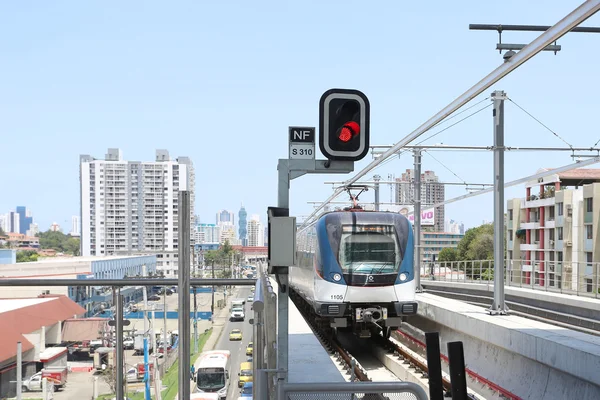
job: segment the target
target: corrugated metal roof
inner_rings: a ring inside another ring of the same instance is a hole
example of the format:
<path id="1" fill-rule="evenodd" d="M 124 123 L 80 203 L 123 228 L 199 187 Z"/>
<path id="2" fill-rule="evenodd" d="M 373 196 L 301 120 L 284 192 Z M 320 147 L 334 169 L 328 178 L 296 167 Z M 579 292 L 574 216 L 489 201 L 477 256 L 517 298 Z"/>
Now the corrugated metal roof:
<path id="1" fill-rule="evenodd" d="M 16 356 L 16 343 L 21 340 L 23 351 L 26 351 L 35 347 L 22 335 L 31 333 L 45 326 L 50 326 L 75 316 L 79 316 L 84 314 L 85 310 L 74 302 L 65 296 L 54 296 L 50 297 L 15 299 L 0 299 L 0 325 L 2 329 L 0 344 L 0 362 L 4 361 Z"/>
<path id="2" fill-rule="evenodd" d="M 86 318 L 84 319 L 70 319 L 65 321 L 62 332 L 62 337 L 64 342 L 79 342 L 87 340 L 94 340 L 101 336 L 99 332 L 106 329 L 109 318 Z"/>

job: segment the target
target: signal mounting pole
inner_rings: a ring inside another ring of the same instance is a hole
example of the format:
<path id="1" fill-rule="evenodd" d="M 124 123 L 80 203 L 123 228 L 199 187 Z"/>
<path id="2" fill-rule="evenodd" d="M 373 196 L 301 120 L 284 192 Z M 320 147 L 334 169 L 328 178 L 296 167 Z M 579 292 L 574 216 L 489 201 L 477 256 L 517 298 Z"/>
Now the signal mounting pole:
<path id="1" fill-rule="evenodd" d="M 364 94 L 356 90 L 338 89 L 330 89 L 322 95 L 319 104 L 319 146 L 322 153 L 326 156 L 327 160 L 316 160 L 316 127 L 289 127 L 288 135 L 289 141 L 289 154 L 287 159 L 278 159 L 278 200 L 277 207 L 268 207 L 268 273 L 275 275 L 278 285 L 277 326 L 277 371 L 279 384 L 286 383 L 289 374 L 288 359 L 289 309 L 289 268 L 296 265 L 296 219 L 289 216 L 289 193 L 290 181 L 309 173 L 316 174 L 351 173 L 354 169 L 354 162 L 364 158 L 369 150 L 369 131 L 370 107 L 368 99 Z"/>
<path id="2" fill-rule="evenodd" d="M 414 151 L 414 221 L 415 253 L 414 257 L 415 261 L 414 269 L 415 273 L 414 280 L 415 278 L 415 288 L 417 292 L 422 292 L 422 287 L 420 282 L 421 270 L 421 155 L 421 148 L 415 148 Z"/>

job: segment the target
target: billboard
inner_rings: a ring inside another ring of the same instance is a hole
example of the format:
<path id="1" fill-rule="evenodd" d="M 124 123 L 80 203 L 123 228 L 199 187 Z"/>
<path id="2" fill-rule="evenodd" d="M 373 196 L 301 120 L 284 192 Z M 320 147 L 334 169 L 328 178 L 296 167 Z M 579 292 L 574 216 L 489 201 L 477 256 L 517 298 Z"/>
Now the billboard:
<path id="1" fill-rule="evenodd" d="M 379 210 L 383 211 L 396 212 L 406 216 L 410 221 L 410 222 L 414 224 L 414 205 L 381 205 Z M 421 210 L 421 226 L 433 226 L 435 222 L 435 208 L 431 207 L 429 208 L 425 208 Z"/>

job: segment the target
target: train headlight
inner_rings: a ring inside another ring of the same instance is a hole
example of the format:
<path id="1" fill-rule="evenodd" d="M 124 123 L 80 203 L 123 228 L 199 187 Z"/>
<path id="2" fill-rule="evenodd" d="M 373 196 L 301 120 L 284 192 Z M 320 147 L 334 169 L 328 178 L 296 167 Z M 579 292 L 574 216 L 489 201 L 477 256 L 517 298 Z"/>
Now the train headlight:
<path id="1" fill-rule="evenodd" d="M 335 273 L 334 275 L 333 273 L 332 279 L 337 282 L 338 280 L 339 282 L 342 278 L 342 277 L 339 273 Z"/>
<path id="2" fill-rule="evenodd" d="M 408 275 L 405 273 L 401 273 L 399 277 L 400 277 L 400 281 L 403 282 L 407 280 L 408 279 Z"/>

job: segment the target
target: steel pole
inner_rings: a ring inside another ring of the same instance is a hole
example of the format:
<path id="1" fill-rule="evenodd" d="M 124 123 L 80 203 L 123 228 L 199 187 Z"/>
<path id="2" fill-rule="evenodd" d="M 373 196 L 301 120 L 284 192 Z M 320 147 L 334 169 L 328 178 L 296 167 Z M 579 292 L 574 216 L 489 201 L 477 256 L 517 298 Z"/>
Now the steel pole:
<path id="1" fill-rule="evenodd" d="M 178 400 L 190 400 L 190 340 L 191 338 L 190 331 L 190 250 L 191 237 L 190 192 L 189 191 L 180 191 L 179 194 L 179 257 L 178 273 L 180 294 L 179 299 L 179 388 Z"/>
<path id="2" fill-rule="evenodd" d="M 414 264 L 416 291 L 422 293 L 422 289 L 420 281 L 421 271 L 421 149 L 417 147 L 414 151 L 414 229 L 415 255 L 414 253 L 415 266 Z"/>
<path id="3" fill-rule="evenodd" d="M 124 360 L 123 337 L 123 297 L 120 293 L 120 288 L 116 289 L 117 297 L 116 295 L 115 314 L 116 346 L 116 378 L 117 382 L 116 389 L 116 400 L 125 400 L 124 387 Z M 112 291 L 116 291 L 114 287 Z"/>
<path id="4" fill-rule="evenodd" d="M 288 289 L 289 275 L 289 267 L 283 269 L 282 267 L 277 274 L 278 283 L 277 324 L 278 328 L 277 335 L 277 369 L 285 371 L 283 375 L 278 377 L 279 381 L 287 382 L 288 378 L 288 350 L 289 344 L 288 340 L 289 328 L 289 293 Z M 278 207 L 283 208 L 289 208 L 290 171 L 287 164 L 280 160 L 278 164 Z"/>
<path id="5" fill-rule="evenodd" d="M 214 284 L 211 288 L 212 301 L 211 306 L 211 324 L 214 323 L 214 316 L 215 296 L 215 287 Z M 215 262 L 216 261 L 212 260 L 212 279 L 215 279 L 215 268 L 214 270 L 215 264 L 214 266 Z"/>
<path id="6" fill-rule="evenodd" d="M 18 340 L 17 345 L 17 349 L 16 372 L 16 386 L 17 384 L 16 391 L 16 396 L 17 400 L 22 400 L 22 342 Z"/>
<path id="7" fill-rule="evenodd" d="M 505 91 L 496 91 L 492 93 L 493 109 L 494 133 L 494 299 L 491 307 L 489 310 L 491 314 L 506 314 L 507 308 L 505 303 L 504 282 L 504 204 L 504 103 L 506 96 Z"/>
<path id="8" fill-rule="evenodd" d="M 163 345 L 163 349 L 165 360 L 166 360 L 168 348 L 167 343 L 167 310 L 166 293 L 166 289 L 163 304 L 163 331 L 164 329 L 163 336 L 163 341 L 164 339 Z"/>
<path id="9" fill-rule="evenodd" d="M 193 296 L 194 302 L 194 353 L 197 354 L 199 349 L 198 348 L 198 339 L 197 318 L 197 289 L 195 286 L 193 289 L 194 298 Z"/>
<path id="10" fill-rule="evenodd" d="M 380 209 L 380 180 L 382 178 L 378 175 L 373 176 L 374 182 L 374 195 L 375 211 L 379 211 Z"/>

